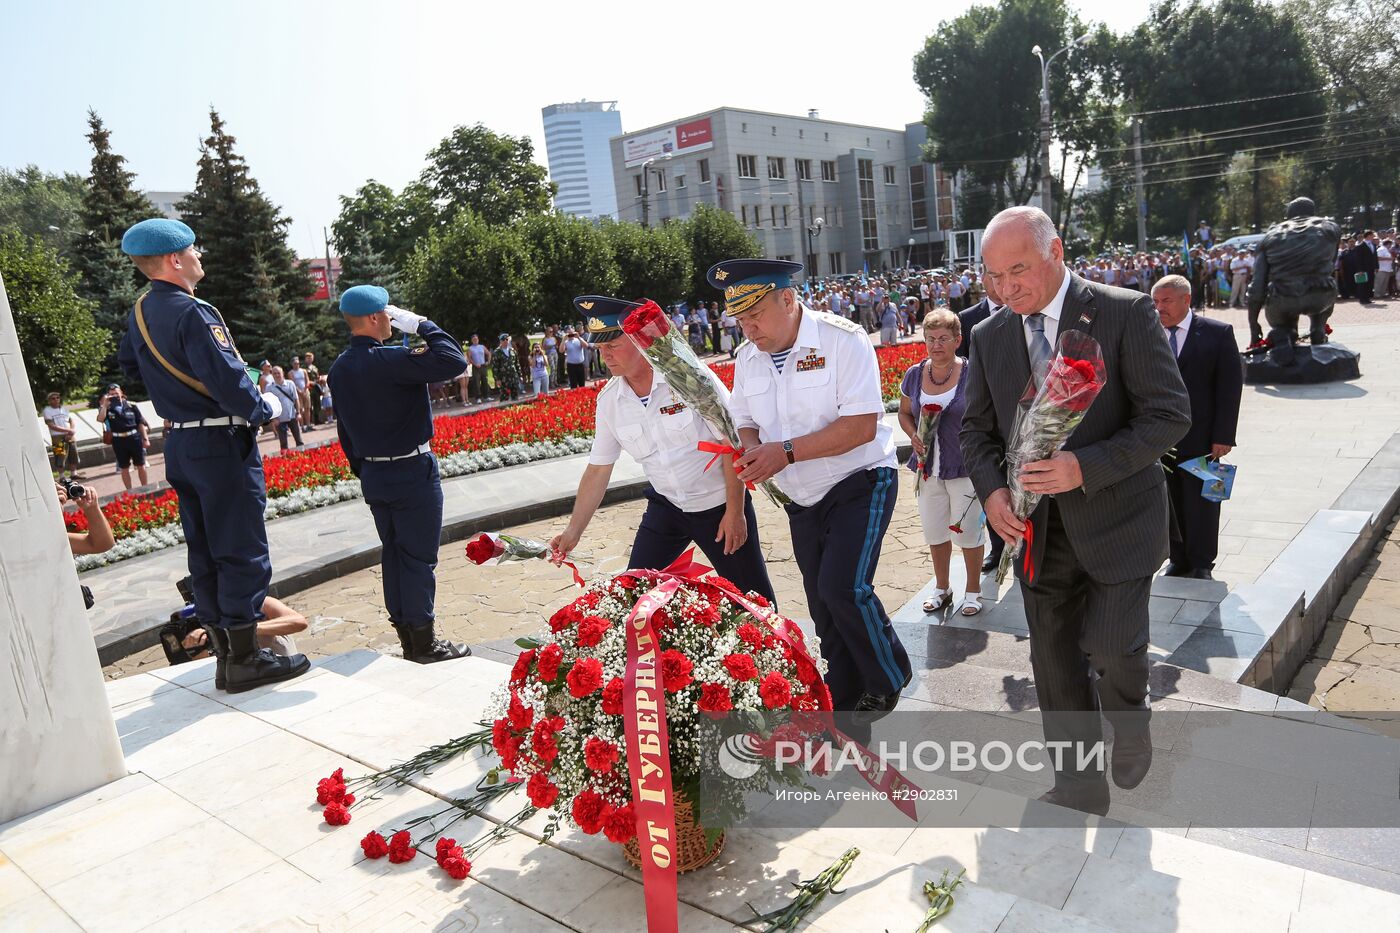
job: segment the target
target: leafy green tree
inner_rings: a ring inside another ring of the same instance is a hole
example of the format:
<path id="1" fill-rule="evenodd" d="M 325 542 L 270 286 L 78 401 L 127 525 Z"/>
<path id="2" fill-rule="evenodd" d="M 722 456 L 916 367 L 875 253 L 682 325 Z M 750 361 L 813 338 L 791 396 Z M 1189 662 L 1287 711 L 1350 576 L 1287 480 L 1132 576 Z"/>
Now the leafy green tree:
<path id="1" fill-rule="evenodd" d="M 573 297 L 584 294 L 613 295 L 620 283 L 618 267 L 608 240 L 600 228 L 587 220 L 560 213 L 551 212 L 528 217 L 522 227 L 538 274 L 539 310 L 544 322 L 573 320 L 576 316 L 572 303 Z"/>
<path id="2" fill-rule="evenodd" d="M 92 321 L 93 304 L 78 295 L 78 278 L 57 251 L 45 245 L 40 238 L 5 232 L 0 233 L 0 273 L 16 322 L 18 340 L 25 363 L 33 400 L 38 405 L 49 391 L 84 395 L 93 389 L 104 357 L 111 347 L 112 338 Z"/>
<path id="3" fill-rule="evenodd" d="M 436 209 L 426 188 L 419 182 L 410 183 L 399 196 L 389 187 L 371 179 L 351 196 L 340 196 L 341 212 L 332 226 L 333 239 L 342 254 L 359 249 L 358 238 L 362 231 L 368 235 L 371 247 L 399 273 L 403 270 L 419 238 L 436 224 Z"/>
<path id="4" fill-rule="evenodd" d="M 363 229 L 358 231 L 348 248 L 341 252 L 341 270 L 336 289 L 341 293 L 352 287 L 365 284 L 378 285 L 388 290 L 393 301 L 400 301 L 401 281 L 397 268 L 375 249 L 370 233 Z"/>
<path id="5" fill-rule="evenodd" d="M 637 224 L 605 221 L 602 227 L 611 246 L 620 273 L 619 296 L 633 301 L 648 297 L 663 306 L 684 299 L 693 285 L 694 269 L 689 246 L 680 224 L 667 224 L 657 227 L 645 228 Z"/>
<path id="6" fill-rule="evenodd" d="M 533 161 L 533 145 L 529 137 L 498 134 L 480 124 L 469 127 L 459 126 L 428 154 L 428 164 L 421 176 L 421 182 L 433 200 L 441 220 L 448 220 L 461 211 L 468 209 L 489 223 L 503 224 L 517 221 L 528 215 L 548 211 L 557 186 L 547 180 L 546 170 Z"/>
<path id="7" fill-rule="evenodd" d="M 707 204 L 699 204 L 681 226 L 682 234 L 687 243 L 691 258 L 692 274 L 687 288 L 689 297 L 713 300 L 716 296 L 706 277 L 708 270 L 719 261 L 738 258 L 762 258 L 763 252 L 761 244 L 731 213 Z"/>
<path id="8" fill-rule="evenodd" d="M 484 343 L 494 344 L 494 336 L 501 332 L 518 333 L 533 329 L 538 323 L 538 276 L 525 238 L 517 227 L 490 224 L 471 211 L 461 211 L 441 230 L 433 230 L 420 242 L 407 267 L 407 292 L 413 311 L 425 315 L 455 335 L 464 338 L 473 332 L 482 334 Z"/>
<path id="9" fill-rule="evenodd" d="M 195 230 L 204 255 L 202 260 L 206 275 L 197 289 L 200 297 L 220 309 L 242 347 L 260 340 L 249 331 L 249 318 L 255 306 L 254 281 L 259 261 L 281 300 L 291 305 L 292 313 L 308 316 L 316 312 L 303 307 L 314 286 L 285 239 L 290 220 L 263 193 L 244 160 L 235 150 L 236 139 L 228 133 L 219 114 L 211 109 L 211 134 L 202 142 L 195 190 L 177 205 L 187 223 Z M 285 352 L 295 352 L 298 348 L 286 347 Z"/>
<path id="10" fill-rule="evenodd" d="M 67 257 L 74 240 L 82 230 L 82 212 L 85 183 L 81 176 L 71 173 L 55 175 L 41 171 L 37 166 L 31 164 L 17 171 L 0 168 L 0 231 L 9 230 L 27 237 L 38 237 L 45 246 Z"/>

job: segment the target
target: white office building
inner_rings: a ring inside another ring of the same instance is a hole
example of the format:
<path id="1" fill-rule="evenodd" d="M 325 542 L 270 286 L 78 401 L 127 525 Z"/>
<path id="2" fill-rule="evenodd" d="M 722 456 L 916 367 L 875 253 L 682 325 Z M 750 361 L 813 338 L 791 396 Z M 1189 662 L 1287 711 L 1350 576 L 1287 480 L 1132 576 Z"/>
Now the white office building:
<path id="1" fill-rule="evenodd" d="M 560 211 L 588 218 L 613 217 L 618 212 L 609 139 L 622 133 L 621 117 L 616 101 L 582 101 L 547 106 L 542 109 L 547 161 L 551 180 L 559 186 L 553 203 Z"/>

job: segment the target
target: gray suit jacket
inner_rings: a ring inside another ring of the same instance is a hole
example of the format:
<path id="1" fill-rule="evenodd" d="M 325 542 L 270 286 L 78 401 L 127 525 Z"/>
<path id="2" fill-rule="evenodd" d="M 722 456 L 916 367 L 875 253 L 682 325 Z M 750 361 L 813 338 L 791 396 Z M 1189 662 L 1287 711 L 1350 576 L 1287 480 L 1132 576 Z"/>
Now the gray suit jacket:
<path id="1" fill-rule="evenodd" d="M 1083 473 L 1083 487 L 1055 496 L 1074 555 L 1094 581 L 1116 583 L 1153 574 L 1168 554 L 1168 511 L 1164 477 L 1158 461 L 1186 432 L 1190 424 L 1189 397 L 1150 298 L 1142 293 L 1094 283 L 1072 275 L 1058 330 L 1079 329 L 1101 344 L 1107 383 L 1063 449 L 1076 453 Z M 964 459 L 981 500 L 1006 484 L 1004 453 L 1019 401 L 1031 376 L 1023 318 L 1006 306 L 973 329 L 965 414 L 960 435 Z M 1043 532 L 1048 500 L 1043 499 L 1031 519 Z M 1044 547 L 1044 533 L 1033 537 L 1037 550 Z M 1044 562 L 1035 554 L 1036 567 Z"/>

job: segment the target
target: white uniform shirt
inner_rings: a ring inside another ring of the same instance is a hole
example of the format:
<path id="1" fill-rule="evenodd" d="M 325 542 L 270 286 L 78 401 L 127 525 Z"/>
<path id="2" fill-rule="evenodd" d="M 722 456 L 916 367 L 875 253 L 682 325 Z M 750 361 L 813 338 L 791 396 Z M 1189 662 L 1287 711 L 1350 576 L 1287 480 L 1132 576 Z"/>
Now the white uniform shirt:
<path id="1" fill-rule="evenodd" d="M 815 433 L 843 416 L 876 414 L 879 418 L 874 439 L 844 454 L 789 464 L 773 478 L 781 490 L 801 506 L 812 506 L 838 483 L 856 472 L 879 467 L 898 467 L 892 429 L 883 421 L 884 405 L 881 393 L 879 369 L 874 348 L 858 323 L 803 307 L 797 338 L 788 355 L 782 373 L 776 372 L 771 357 L 749 342 L 740 349 L 735 364 L 735 389 L 729 404 L 737 426 L 757 429 L 761 442 L 780 442 Z"/>
<path id="2" fill-rule="evenodd" d="M 597 396 L 595 436 L 589 457 L 589 464 L 604 465 L 614 464 L 624 450 L 638 462 L 654 489 L 684 512 L 699 512 L 726 504 L 725 475 L 718 461 L 707 472 L 705 468 L 714 455 L 697 450 L 699 441 L 720 441 L 719 437 L 695 411 L 674 397 L 662 374 L 654 370 L 652 388 L 645 407 L 624 378 L 614 377 Z M 710 373 L 722 400 L 729 396 L 721 382 Z"/>

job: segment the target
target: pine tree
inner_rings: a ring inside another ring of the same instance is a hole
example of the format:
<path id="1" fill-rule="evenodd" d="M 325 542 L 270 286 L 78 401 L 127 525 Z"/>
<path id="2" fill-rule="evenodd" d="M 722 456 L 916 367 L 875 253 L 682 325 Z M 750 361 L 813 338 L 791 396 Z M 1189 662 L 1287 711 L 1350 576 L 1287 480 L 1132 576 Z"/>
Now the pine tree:
<path id="1" fill-rule="evenodd" d="M 353 286 L 365 284 L 378 285 L 388 290 L 392 301 L 398 302 L 403 301 L 398 274 L 391 262 L 375 249 L 368 231 L 360 228 L 356 233 L 351 245 L 341 256 L 341 272 L 336 286 L 340 293 Z"/>
<path id="2" fill-rule="evenodd" d="M 304 334 L 307 319 L 317 312 L 304 304 L 313 290 L 311 279 L 299 265 L 285 238 L 290 221 L 262 192 L 216 110 L 210 110 L 211 134 L 202 142 L 195 190 L 177 205 L 185 221 L 194 229 L 204 254 L 202 262 L 206 275 L 198 287 L 197 296 L 217 307 L 226 318 L 240 347 L 273 346 L 268 335 L 256 333 L 258 324 L 282 317 L 269 309 L 285 308 Z M 278 344 L 278 352 L 285 357 L 305 348 Z M 255 295 L 255 281 L 262 279 L 269 288 Z M 293 329 L 291 322 L 282 325 L 288 332 Z"/>
<path id="3" fill-rule="evenodd" d="M 261 254 L 255 254 L 252 262 L 241 325 L 235 336 L 239 349 L 250 366 L 255 366 L 265 359 L 286 368 L 292 356 L 311 348 L 313 334 L 308 322 L 294 312 L 290 304 L 284 300 L 281 288 L 273 276 L 269 265 Z"/>

